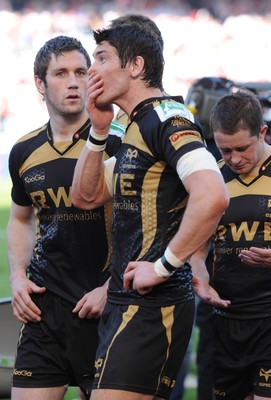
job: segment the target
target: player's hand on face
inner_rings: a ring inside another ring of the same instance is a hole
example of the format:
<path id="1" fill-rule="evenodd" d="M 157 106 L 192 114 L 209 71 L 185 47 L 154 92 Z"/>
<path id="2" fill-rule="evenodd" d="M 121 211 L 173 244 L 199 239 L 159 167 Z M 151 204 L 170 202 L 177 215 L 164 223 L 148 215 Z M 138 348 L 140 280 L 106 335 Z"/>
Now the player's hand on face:
<path id="1" fill-rule="evenodd" d="M 92 124 L 94 131 L 98 134 L 104 134 L 108 132 L 110 124 L 114 116 L 114 112 L 112 104 L 99 104 L 99 100 L 98 97 L 104 93 L 103 81 L 100 75 L 90 72 L 88 81 L 87 85 L 86 108 L 89 114 Z"/>
<path id="2" fill-rule="evenodd" d="M 12 298 L 12 306 L 13 312 L 15 316 L 19 321 L 23 323 L 34 322 L 39 322 L 41 319 L 41 311 L 32 300 L 30 295 L 33 293 L 41 294 L 45 292 L 46 288 L 37 286 L 34 282 L 30 281 L 27 277 L 22 277 L 15 279 L 11 282 Z"/>
<path id="3" fill-rule="evenodd" d="M 124 289 L 126 290 L 133 289 L 137 291 L 142 295 L 149 293 L 153 287 L 165 281 L 165 279 L 158 276 L 154 269 L 154 263 L 149 262 L 145 261 L 137 261 L 133 262 L 129 262 L 128 266 L 124 272 Z"/>

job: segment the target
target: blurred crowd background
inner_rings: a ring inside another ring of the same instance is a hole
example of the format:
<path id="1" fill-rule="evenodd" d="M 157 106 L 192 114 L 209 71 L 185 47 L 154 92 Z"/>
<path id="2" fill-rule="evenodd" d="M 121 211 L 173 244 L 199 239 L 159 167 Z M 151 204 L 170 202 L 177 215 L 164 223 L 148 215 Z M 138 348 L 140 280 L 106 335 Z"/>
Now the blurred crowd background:
<path id="1" fill-rule="evenodd" d="M 166 63 L 163 83 L 166 91 L 172 95 L 180 94 L 185 97 L 194 81 L 205 76 L 222 77 L 238 82 L 253 82 L 271 81 L 271 0 L 265 0 L 110 0 L 68 0 L 64 1 L 44 0 L 0 0 L 0 169 L 0 178 L 8 176 L 7 163 L 8 154 L 13 143 L 22 135 L 42 125 L 48 118 L 44 105 L 34 86 L 33 75 L 33 64 L 35 55 L 44 42 L 54 36 L 61 34 L 74 36 L 81 40 L 91 55 L 94 48 L 92 30 L 106 26 L 114 18 L 127 13 L 138 13 L 147 15 L 155 21 L 162 33 L 165 45 L 164 55 Z"/>

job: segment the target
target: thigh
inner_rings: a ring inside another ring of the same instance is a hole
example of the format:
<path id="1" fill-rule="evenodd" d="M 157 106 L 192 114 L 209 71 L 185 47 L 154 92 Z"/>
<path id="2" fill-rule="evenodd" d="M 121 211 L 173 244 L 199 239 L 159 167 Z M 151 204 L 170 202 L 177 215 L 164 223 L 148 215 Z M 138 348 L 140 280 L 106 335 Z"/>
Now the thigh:
<path id="1" fill-rule="evenodd" d="M 71 311 L 75 307 L 70 303 L 47 291 L 42 295 L 34 295 L 33 299 L 42 312 L 42 321 L 39 323 L 29 323 L 23 326 L 19 339 L 13 377 L 13 387 L 34 388 L 57 387 L 66 385 L 79 386 L 85 395 L 89 396 L 91 392 L 94 374 L 95 355 L 98 343 L 98 327 L 99 321 L 96 319 L 81 319 Z"/>
<path id="2" fill-rule="evenodd" d="M 167 399 L 174 385 L 180 364 L 185 354 L 191 333 L 194 315 L 194 301 L 167 307 L 144 307 L 132 305 L 128 306 L 123 306 L 108 304 L 103 314 L 99 329 L 100 341 L 96 357 L 96 370 L 94 388 L 124 390 L 153 396 L 157 395 Z"/>
<path id="3" fill-rule="evenodd" d="M 253 393 L 262 399 L 268 398 L 269 400 L 271 397 L 271 335 L 271 318 L 264 318 L 266 319 L 259 320 L 253 331 L 253 337 L 255 341 L 254 347 L 253 360 L 253 373 Z"/>
<path id="4" fill-rule="evenodd" d="M 201 301 L 200 302 L 197 308 L 197 323 L 199 330 L 198 343 L 196 355 L 197 367 L 197 392 L 198 400 L 205 400 L 212 399 L 213 387 L 213 367 L 212 344 L 212 337 L 213 323 L 212 306 Z"/>
<path id="5" fill-rule="evenodd" d="M 38 400 L 62 400 L 64 397 L 65 393 L 67 389 L 66 387 L 61 387 L 39 388 L 14 388 L 13 386 L 11 394 L 11 400 L 27 400 L 31 399 Z"/>
<path id="6" fill-rule="evenodd" d="M 253 389 L 252 378 L 252 372 L 253 364 L 251 356 L 253 351 L 253 345 L 250 341 L 251 337 L 251 321 L 247 320 L 236 320 L 214 316 L 213 344 L 213 354 L 214 364 L 213 369 L 215 400 L 230 400 L 243 399 L 251 393 Z"/>
<path id="7" fill-rule="evenodd" d="M 67 312 L 65 307 L 61 302 L 61 300 L 46 290 L 45 294 L 37 295 L 32 295 L 33 299 L 42 312 L 42 318 L 40 322 L 36 323 L 31 322 L 23 325 L 19 337 L 17 348 L 17 352 L 12 382 L 12 387 L 31 388 L 37 388 L 60 387 L 69 383 L 69 375 L 67 369 L 67 363 L 65 358 L 65 354 L 67 335 L 65 323 Z"/>
<path id="8" fill-rule="evenodd" d="M 71 376 L 68 383 L 73 386 L 79 386 L 86 397 L 89 396 L 91 392 L 95 370 L 95 357 L 98 345 L 98 329 L 99 319 L 80 319 L 77 315 L 73 315 L 73 320 L 69 327 L 68 331 L 69 333 L 66 342 L 67 349 L 66 354 L 67 361 L 71 371 Z"/>
<path id="9" fill-rule="evenodd" d="M 91 400 L 124 400 L 122 399 L 129 400 L 157 400 L 161 399 L 152 395 L 148 395 L 141 393 L 137 393 L 124 390 L 107 389 L 103 389 L 95 390 L 95 388 L 92 392 L 91 396 Z"/>

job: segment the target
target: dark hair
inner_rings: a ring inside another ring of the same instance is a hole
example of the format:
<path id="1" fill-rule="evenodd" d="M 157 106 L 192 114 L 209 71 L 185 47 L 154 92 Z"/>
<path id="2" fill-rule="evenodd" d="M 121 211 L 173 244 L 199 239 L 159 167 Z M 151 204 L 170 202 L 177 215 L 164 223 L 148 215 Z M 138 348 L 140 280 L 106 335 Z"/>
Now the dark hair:
<path id="1" fill-rule="evenodd" d="M 212 109 L 210 117 L 210 126 L 213 132 L 220 131 L 226 134 L 233 134 L 242 129 L 249 129 L 251 136 L 258 136 L 262 125 L 264 124 L 261 104 L 255 94 L 246 89 L 241 89 L 234 93 L 228 94 L 219 99 Z"/>
<path id="2" fill-rule="evenodd" d="M 151 30 L 147 30 L 136 23 L 125 24 L 117 25 L 113 27 L 94 31 L 93 34 L 97 45 L 101 44 L 105 41 L 115 48 L 120 59 L 121 67 L 124 68 L 128 63 L 133 61 L 137 56 L 141 56 L 144 60 L 145 64 L 144 69 L 144 73 L 142 79 L 146 82 L 146 86 L 160 88 L 162 87 L 162 80 L 164 65 L 164 61 L 162 49 L 157 37 Z"/>
<path id="3" fill-rule="evenodd" d="M 139 14 L 126 14 L 112 20 L 110 26 L 113 27 L 122 24 L 136 23 L 138 24 L 144 29 L 152 31 L 157 37 L 163 51 L 164 45 L 164 43 L 161 32 L 155 22 L 147 16 Z"/>
<path id="4" fill-rule="evenodd" d="M 48 40 L 38 52 L 35 59 L 34 64 L 34 75 L 39 77 L 46 84 L 46 76 L 47 70 L 53 53 L 57 57 L 65 52 L 69 52 L 75 50 L 83 54 L 86 60 L 87 66 L 89 69 L 91 62 L 89 55 L 86 50 L 78 39 L 72 37 L 64 36 L 58 36 L 54 38 L 49 40 Z"/>

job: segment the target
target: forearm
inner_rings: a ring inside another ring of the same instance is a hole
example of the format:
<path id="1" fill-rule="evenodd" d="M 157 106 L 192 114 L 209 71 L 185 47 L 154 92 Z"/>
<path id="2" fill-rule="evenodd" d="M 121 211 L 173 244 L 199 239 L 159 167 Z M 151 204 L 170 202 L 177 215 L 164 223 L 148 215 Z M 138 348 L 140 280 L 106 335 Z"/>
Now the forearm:
<path id="1" fill-rule="evenodd" d="M 206 260 L 208 256 L 210 247 L 210 241 L 208 241 L 201 246 L 191 257 L 190 262 L 192 269 L 192 273 L 194 278 L 201 278 L 209 282 L 209 273 L 206 266 Z"/>
<path id="2" fill-rule="evenodd" d="M 218 207 L 205 197 L 194 203 L 192 202 L 188 205 L 178 231 L 169 244 L 170 249 L 178 259 L 185 261 L 191 257 L 195 251 L 205 243 L 212 235 L 217 226 L 222 214 L 222 208 Z"/>
<path id="3" fill-rule="evenodd" d="M 181 261 L 185 261 L 191 257 L 193 253 L 211 237 L 223 213 L 228 205 L 228 194 L 222 178 L 218 173 L 209 171 L 202 171 L 189 176 L 186 182 L 189 198 L 187 206 L 181 223 L 178 231 L 169 244 L 169 247 L 173 254 Z"/>
<path id="4" fill-rule="evenodd" d="M 20 278 L 24 278 L 26 275 L 26 270 L 31 258 L 35 242 L 35 232 L 34 221 L 32 220 L 27 223 L 18 221 L 19 220 L 11 219 L 10 220 L 7 227 L 7 247 L 8 259 L 10 271 L 10 278 L 11 284 L 14 279 Z"/>
<path id="5" fill-rule="evenodd" d="M 81 153 L 75 168 L 72 186 L 72 200 L 74 205 L 79 208 L 86 209 L 93 209 L 105 204 L 107 202 L 111 200 L 111 196 L 108 190 L 104 174 L 103 151 L 96 152 L 92 151 L 85 147 Z"/>
<path id="6" fill-rule="evenodd" d="M 72 186 L 72 200 L 74 205 L 79 208 L 86 209 L 93 209 L 103 205 L 112 198 L 108 190 L 104 176 L 103 154 L 110 129 L 110 124 L 113 118 L 114 114 L 113 106 L 111 104 L 103 105 L 100 109 L 97 105 L 97 99 L 103 91 L 103 82 L 100 75 L 90 72 L 87 88 L 86 108 L 92 124 L 86 144 L 80 155 L 75 168 Z"/>

